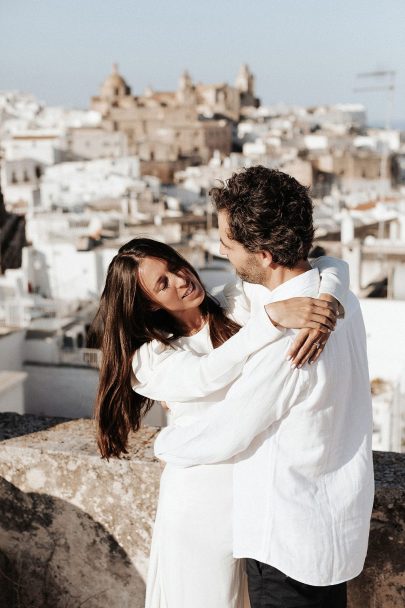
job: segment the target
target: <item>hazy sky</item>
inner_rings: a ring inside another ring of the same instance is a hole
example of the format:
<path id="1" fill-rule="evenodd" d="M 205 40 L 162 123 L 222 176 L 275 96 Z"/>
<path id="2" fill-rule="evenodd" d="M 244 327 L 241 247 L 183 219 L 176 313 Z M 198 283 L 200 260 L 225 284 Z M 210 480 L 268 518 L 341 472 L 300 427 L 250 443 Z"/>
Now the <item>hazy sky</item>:
<path id="1" fill-rule="evenodd" d="M 141 93 L 146 85 L 165 90 L 173 90 L 183 69 L 187 67 L 195 81 L 233 83 L 240 64 L 247 61 L 256 76 L 257 92 L 264 103 L 285 102 L 305 105 L 339 102 L 364 102 L 372 122 L 384 119 L 386 109 L 386 94 L 382 92 L 355 94 L 356 73 L 378 69 L 397 70 L 394 120 L 405 122 L 405 0 L 183 0 L 0 0 L 0 90 L 15 89 L 31 92 L 48 103 L 87 108 L 90 96 L 98 93 L 99 87 L 115 60 L 135 94 Z"/>

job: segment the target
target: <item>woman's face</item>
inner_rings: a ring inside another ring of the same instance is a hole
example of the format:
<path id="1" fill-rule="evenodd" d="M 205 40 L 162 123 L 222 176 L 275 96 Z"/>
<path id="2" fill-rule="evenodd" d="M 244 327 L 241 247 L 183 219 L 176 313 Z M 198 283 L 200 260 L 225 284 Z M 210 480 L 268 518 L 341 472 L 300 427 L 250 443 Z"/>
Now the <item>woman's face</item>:
<path id="1" fill-rule="evenodd" d="M 186 311 L 198 307 L 203 301 L 205 297 L 205 293 L 203 287 L 194 275 L 186 268 L 182 268 L 175 272 L 169 270 L 167 262 L 158 258 L 146 257 L 140 262 L 139 269 L 140 280 L 143 288 L 151 300 L 157 304 L 158 308 L 162 308 L 172 313 Z"/>

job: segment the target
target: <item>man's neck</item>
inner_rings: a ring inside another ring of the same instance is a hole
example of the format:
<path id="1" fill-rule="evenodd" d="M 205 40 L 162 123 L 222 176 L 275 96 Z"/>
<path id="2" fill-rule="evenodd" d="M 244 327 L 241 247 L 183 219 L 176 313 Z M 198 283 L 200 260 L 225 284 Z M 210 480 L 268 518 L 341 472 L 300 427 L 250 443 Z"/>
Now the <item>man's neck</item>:
<path id="1" fill-rule="evenodd" d="M 306 272 L 312 268 L 307 260 L 301 260 L 292 269 L 282 266 L 276 264 L 269 270 L 269 274 L 263 283 L 264 286 L 271 290 L 273 290 L 282 284 L 289 280 Z"/>

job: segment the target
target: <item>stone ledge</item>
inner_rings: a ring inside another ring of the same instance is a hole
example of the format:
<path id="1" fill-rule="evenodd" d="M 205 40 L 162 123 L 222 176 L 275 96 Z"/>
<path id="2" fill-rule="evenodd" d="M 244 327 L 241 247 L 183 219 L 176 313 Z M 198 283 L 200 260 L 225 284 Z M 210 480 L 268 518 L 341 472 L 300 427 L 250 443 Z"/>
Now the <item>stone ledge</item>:
<path id="1" fill-rule="evenodd" d="M 31 414 L 27 414 L 21 415 L 14 412 L 5 412 L 0 414 L 0 441 L 28 434 L 47 429 L 58 424 L 71 420 L 68 418 L 43 416 L 39 416 Z"/>
<path id="2" fill-rule="evenodd" d="M 102 461 L 98 452 L 95 440 L 94 422 L 89 419 L 79 419 L 71 420 L 60 418 L 37 417 L 32 415 L 21 415 L 20 419 L 23 427 L 33 429 L 26 434 L 17 433 L 19 426 L 17 417 L 14 427 L 15 436 L 9 439 L 1 445 L 7 450 L 42 450 L 46 447 L 46 452 L 79 456 L 84 456 L 94 458 L 107 466 L 121 466 L 123 462 L 140 461 L 144 463 L 159 462 L 154 456 L 153 449 L 153 441 L 160 429 L 151 427 L 144 427 L 135 435 L 130 438 L 129 453 L 120 459 L 112 459 L 108 462 Z"/>
<path id="3" fill-rule="evenodd" d="M 95 443 L 93 421 L 85 419 L 70 421 L 54 418 L 0 414 L 0 436 L 14 436 L 0 443 L 0 515 L 2 522 L 0 533 L 1 572 L 8 565 L 4 575 L 14 582 L 14 599 L 18 588 L 19 606 L 26 608 L 75 608 L 85 602 L 86 608 L 143 608 L 147 561 L 162 467 L 153 454 L 153 440 L 160 429 L 148 427 L 131 437 L 129 455 L 121 459 L 100 460 Z M 349 584 L 349 608 L 402 608 L 405 602 L 405 454 L 374 453 L 376 493 L 369 550 L 364 573 Z"/>
<path id="4" fill-rule="evenodd" d="M 40 428 L 47 424 L 55 426 L 25 435 L 16 436 L 1 443 L 0 458 L 0 516 L 2 523 L 0 534 L 0 550 L 7 558 L 11 568 L 3 574 L 15 581 L 14 594 L 16 608 L 75 608 L 85 603 L 86 608 L 143 608 L 148 554 L 158 494 L 161 466 L 153 455 L 152 444 L 159 429 L 147 427 L 131 438 L 129 454 L 121 459 L 102 460 L 98 454 L 95 442 L 93 421 L 84 419 L 58 423 L 56 419 L 41 418 L 36 421 L 21 415 L 20 420 L 23 427 Z M 13 435 L 18 435 L 18 419 L 14 419 Z"/>

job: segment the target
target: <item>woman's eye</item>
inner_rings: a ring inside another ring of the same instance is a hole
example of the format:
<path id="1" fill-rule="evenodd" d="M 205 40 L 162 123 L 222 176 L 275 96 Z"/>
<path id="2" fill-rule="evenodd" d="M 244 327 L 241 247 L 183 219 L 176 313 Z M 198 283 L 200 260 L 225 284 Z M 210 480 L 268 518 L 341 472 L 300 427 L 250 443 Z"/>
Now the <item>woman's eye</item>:
<path id="1" fill-rule="evenodd" d="M 165 290 L 168 286 L 168 281 L 166 277 L 162 282 L 161 284 L 161 288 L 160 291 Z"/>

